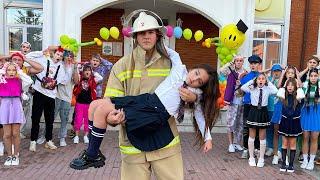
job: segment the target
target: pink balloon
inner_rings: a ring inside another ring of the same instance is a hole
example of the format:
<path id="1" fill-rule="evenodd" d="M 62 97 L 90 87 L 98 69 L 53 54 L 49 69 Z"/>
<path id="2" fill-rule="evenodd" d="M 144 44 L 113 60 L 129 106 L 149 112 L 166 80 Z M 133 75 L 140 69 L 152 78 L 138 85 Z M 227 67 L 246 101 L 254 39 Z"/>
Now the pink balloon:
<path id="1" fill-rule="evenodd" d="M 166 27 L 167 31 L 167 35 L 168 37 L 172 37 L 173 35 L 173 27 L 169 25 L 167 26 Z"/>
<path id="2" fill-rule="evenodd" d="M 123 36 L 128 37 L 132 36 L 131 35 L 132 28 L 130 27 L 124 27 L 122 30 L 122 32 Z"/>

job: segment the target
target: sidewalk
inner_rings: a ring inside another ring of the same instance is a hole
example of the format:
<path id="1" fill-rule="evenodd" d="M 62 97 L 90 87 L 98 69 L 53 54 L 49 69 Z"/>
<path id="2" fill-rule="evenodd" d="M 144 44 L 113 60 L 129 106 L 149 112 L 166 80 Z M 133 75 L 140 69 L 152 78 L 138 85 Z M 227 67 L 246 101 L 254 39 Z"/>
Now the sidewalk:
<path id="1" fill-rule="evenodd" d="M 59 148 L 55 151 L 44 149 L 44 145 L 37 145 L 37 153 L 28 152 L 29 143 L 29 139 L 22 140 L 20 165 L 17 167 L 4 167 L 5 157 L 0 157 L 0 179 L 69 179 L 83 180 L 92 179 L 120 179 L 120 155 L 118 147 L 118 131 L 107 131 L 107 135 L 104 139 L 101 150 L 107 157 L 105 166 L 98 169 L 91 168 L 83 171 L 79 171 L 69 168 L 69 162 L 74 158 L 87 146 L 83 144 L 82 138 L 79 139 L 81 143 L 77 145 L 73 144 L 68 137 L 68 146 L 63 148 Z M 227 146 L 226 134 L 213 134 L 213 138 L 214 142 L 212 151 L 205 155 L 201 151 L 197 151 L 197 147 L 193 147 L 194 137 L 193 133 L 181 133 L 183 154 L 185 179 L 197 179 L 201 180 L 208 179 L 300 179 L 319 179 L 319 169 L 311 175 L 301 170 L 297 165 L 295 173 L 280 173 L 278 166 L 271 166 L 271 158 L 266 158 L 266 164 L 264 168 L 253 168 L 249 167 L 246 160 L 240 159 L 240 153 L 230 154 L 226 152 Z M 58 144 L 57 139 L 54 143 Z M 54 133 L 57 134 L 57 128 Z"/>

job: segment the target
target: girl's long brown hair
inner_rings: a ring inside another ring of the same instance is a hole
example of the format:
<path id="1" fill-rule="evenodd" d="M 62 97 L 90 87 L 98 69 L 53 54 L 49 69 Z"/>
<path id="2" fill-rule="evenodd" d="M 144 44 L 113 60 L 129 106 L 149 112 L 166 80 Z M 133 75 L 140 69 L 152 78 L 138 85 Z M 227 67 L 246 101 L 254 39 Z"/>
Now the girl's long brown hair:
<path id="1" fill-rule="evenodd" d="M 292 94 L 294 98 L 293 99 L 293 109 L 295 109 L 298 104 L 298 100 L 295 98 L 297 95 L 297 88 L 298 90 L 296 79 L 294 78 L 289 78 L 286 84 L 285 91 L 285 97 L 286 97 L 285 99 L 281 99 L 283 103 L 287 108 L 288 104 L 288 99 L 287 97 L 289 96 L 289 92 L 287 91 L 287 87 L 291 82 L 294 87 L 294 90 Z"/>
<path id="2" fill-rule="evenodd" d="M 196 68 L 205 70 L 208 74 L 209 75 L 209 79 L 207 83 L 201 87 L 200 88 L 203 92 L 202 97 L 200 100 L 201 108 L 202 108 L 205 119 L 205 127 L 204 136 L 207 132 L 207 128 L 211 131 L 216 122 L 217 119 L 219 115 L 220 110 L 217 101 L 220 96 L 218 77 L 217 71 L 207 64 L 198 64 L 200 65 L 196 65 L 193 69 L 197 69 Z M 204 139 L 198 127 L 196 120 L 193 117 L 193 122 L 194 128 L 196 135 L 196 140 L 195 144 L 199 144 L 201 147 L 204 143 Z"/>

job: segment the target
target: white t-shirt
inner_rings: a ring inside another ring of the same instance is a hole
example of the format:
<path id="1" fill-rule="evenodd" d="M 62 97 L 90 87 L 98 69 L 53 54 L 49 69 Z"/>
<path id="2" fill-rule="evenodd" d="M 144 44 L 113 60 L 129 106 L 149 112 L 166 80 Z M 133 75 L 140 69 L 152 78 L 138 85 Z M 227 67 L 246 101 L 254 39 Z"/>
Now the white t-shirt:
<path id="1" fill-rule="evenodd" d="M 41 81 L 42 79 L 42 78 L 46 76 L 47 71 L 48 61 L 50 62 L 49 71 L 48 77 L 54 78 L 55 75 L 59 65 L 60 67 L 57 76 L 56 81 L 57 79 L 57 85 L 62 84 L 66 84 L 67 82 L 67 78 L 65 74 L 65 69 L 62 62 L 60 62 L 54 63 L 51 58 L 44 55 L 42 51 L 35 51 L 27 54 L 27 58 L 33 60 L 37 62 L 43 66 L 44 70 L 36 75 Z M 41 86 L 41 82 L 37 79 L 33 85 L 32 86 L 34 89 L 42 94 L 51 98 L 55 99 L 57 94 L 57 86 L 56 88 L 52 90 L 46 89 Z"/>
<path id="2" fill-rule="evenodd" d="M 66 83 L 64 84 L 59 84 L 57 88 L 57 94 L 56 98 L 57 98 L 64 101 L 71 103 L 72 97 L 72 93 L 74 85 L 73 81 L 72 80 L 72 76 L 75 70 L 74 71 L 74 67 L 75 65 L 73 64 L 65 66 L 65 65 L 64 61 L 62 64 L 65 69 L 65 75 Z"/>

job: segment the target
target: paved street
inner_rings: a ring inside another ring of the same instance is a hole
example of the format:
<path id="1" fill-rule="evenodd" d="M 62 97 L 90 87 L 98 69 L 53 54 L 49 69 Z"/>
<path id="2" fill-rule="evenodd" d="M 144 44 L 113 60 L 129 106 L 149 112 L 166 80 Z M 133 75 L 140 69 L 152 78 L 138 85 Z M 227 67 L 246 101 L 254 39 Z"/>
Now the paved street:
<path id="1" fill-rule="evenodd" d="M 85 148 L 81 137 L 81 143 L 77 145 L 72 144 L 71 139 L 68 139 L 68 146 L 54 151 L 44 149 L 44 145 L 37 145 L 37 153 L 32 153 L 27 150 L 29 145 L 29 140 L 23 140 L 22 143 L 20 166 L 16 167 L 4 167 L 3 163 L 6 157 L 0 157 L 0 179 L 75 179 L 79 180 L 84 179 L 120 179 L 120 154 L 117 146 L 118 144 L 117 131 L 108 131 L 106 137 L 103 142 L 102 150 L 107 158 L 105 167 L 97 169 L 92 168 L 88 170 L 78 171 L 69 168 L 69 163 L 73 158 L 77 156 L 80 151 Z M 295 173 L 291 174 L 285 173 L 280 173 L 278 166 L 271 166 L 271 158 L 266 158 L 266 166 L 263 168 L 250 168 L 245 160 L 240 159 L 240 153 L 230 154 L 226 152 L 227 142 L 225 134 L 213 134 L 214 145 L 213 150 L 208 154 L 204 154 L 193 146 L 194 138 L 193 133 L 181 133 L 185 174 L 185 179 L 272 179 L 317 179 L 315 173 L 312 175 L 298 169 Z M 317 170 L 319 173 L 319 166 Z"/>

